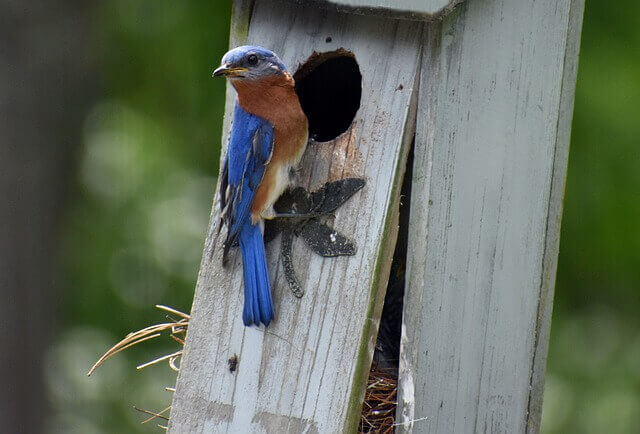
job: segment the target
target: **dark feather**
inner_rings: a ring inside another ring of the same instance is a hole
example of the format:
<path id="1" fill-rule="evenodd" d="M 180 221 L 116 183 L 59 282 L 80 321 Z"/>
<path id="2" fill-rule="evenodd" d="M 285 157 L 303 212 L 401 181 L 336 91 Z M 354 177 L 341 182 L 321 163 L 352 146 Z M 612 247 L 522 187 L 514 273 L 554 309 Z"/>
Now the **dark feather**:
<path id="1" fill-rule="evenodd" d="M 221 215 L 218 230 L 218 235 L 223 224 L 227 227 L 227 233 L 223 249 L 223 265 L 226 265 L 229 251 L 232 246 L 237 244 L 240 228 L 250 218 L 250 209 L 255 192 L 264 176 L 266 165 L 270 159 L 273 151 L 273 127 L 263 119 L 248 113 L 238 106 L 236 106 L 229 144 L 229 150 L 222 169 L 219 196 Z"/>

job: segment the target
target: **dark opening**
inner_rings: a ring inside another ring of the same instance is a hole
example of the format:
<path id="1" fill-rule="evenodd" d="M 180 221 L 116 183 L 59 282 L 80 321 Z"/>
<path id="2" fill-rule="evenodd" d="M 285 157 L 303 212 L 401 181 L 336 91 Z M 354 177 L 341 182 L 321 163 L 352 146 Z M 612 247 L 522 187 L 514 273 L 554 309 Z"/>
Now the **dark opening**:
<path id="1" fill-rule="evenodd" d="M 322 142 L 332 140 L 347 130 L 351 124 L 360 105 L 362 86 L 362 77 L 357 63 L 352 53 L 342 48 L 336 51 L 323 53 L 315 53 L 294 73 L 295 86 L 302 108 L 307 116 L 309 123 L 309 134 L 312 139 Z"/>
<path id="2" fill-rule="evenodd" d="M 380 368 L 388 370 L 397 375 L 399 355 L 405 286 L 406 263 L 409 219 L 413 157 L 413 143 L 407 159 L 407 165 L 402 185 L 399 212 L 399 228 L 383 309 L 374 356 L 374 360 Z"/>
<path id="3" fill-rule="evenodd" d="M 360 422 L 358 432 L 367 433 L 394 432 L 397 397 L 399 354 L 401 337 L 403 306 L 405 287 L 406 266 L 412 171 L 413 163 L 413 143 L 407 159 L 407 164 L 401 190 L 401 195 L 399 207 L 399 230 L 392 263 L 377 339 L 373 362 L 369 374 L 365 391 L 365 400 L 361 410 Z"/>

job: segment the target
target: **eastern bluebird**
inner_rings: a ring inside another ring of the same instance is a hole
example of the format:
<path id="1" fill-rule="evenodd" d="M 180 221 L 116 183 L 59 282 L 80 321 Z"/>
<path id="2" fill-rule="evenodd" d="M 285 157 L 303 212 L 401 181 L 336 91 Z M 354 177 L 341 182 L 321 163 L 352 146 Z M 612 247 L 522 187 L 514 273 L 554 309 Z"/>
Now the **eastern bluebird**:
<path id="1" fill-rule="evenodd" d="M 223 256 L 225 264 L 229 248 L 237 241 L 240 247 L 243 260 L 244 280 L 244 299 L 243 320 L 245 325 L 269 324 L 274 315 L 263 237 L 263 220 L 277 217 L 272 206 L 290 183 L 290 172 L 299 162 L 305 150 L 308 139 L 308 123 L 294 88 L 294 80 L 281 61 L 272 51 L 256 46 L 241 46 L 227 52 L 223 57 L 221 66 L 214 71 L 213 76 L 226 76 L 238 94 L 230 136 L 228 150 L 223 167 L 219 195 L 222 222 L 228 227 Z"/>

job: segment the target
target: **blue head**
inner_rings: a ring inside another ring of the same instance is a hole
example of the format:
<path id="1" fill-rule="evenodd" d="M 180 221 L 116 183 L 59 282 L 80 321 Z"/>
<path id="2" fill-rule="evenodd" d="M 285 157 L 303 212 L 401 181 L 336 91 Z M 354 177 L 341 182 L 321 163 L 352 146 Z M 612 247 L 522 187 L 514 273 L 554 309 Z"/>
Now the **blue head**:
<path id="1" fill-rule="evenodd" d="M 213 76 L 225 76 L 234 80 L 254 80 L 264 78 L 268 76 L 280 74 L 286 72 L 286 68 L 280 59 L 271 51 L 258 46 L 241 46 L 228 51 L 222 58 L 221 65 L 213 72 Z"/>

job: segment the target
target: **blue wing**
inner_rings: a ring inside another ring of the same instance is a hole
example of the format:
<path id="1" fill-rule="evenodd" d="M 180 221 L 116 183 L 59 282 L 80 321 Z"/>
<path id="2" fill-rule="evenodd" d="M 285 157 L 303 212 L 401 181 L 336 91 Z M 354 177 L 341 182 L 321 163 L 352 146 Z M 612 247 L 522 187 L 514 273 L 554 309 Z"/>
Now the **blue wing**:
<path id="1" fill-rule="evenodd" d="M 222 180 L 220 191 L 220 201 L 222 212 L 222 218 L 228 229 L 223 258 L 225 262 L 228 250 L 236 241 L 241 228 L 250 218 L 250 207 L 257 189 L 264 175 L 265 169 L 273 150 L 273 127 L 268 121 L 247 112 L 236 104 L 229 142 L 229 145 L 222 176 L 227 178 Z"/>

